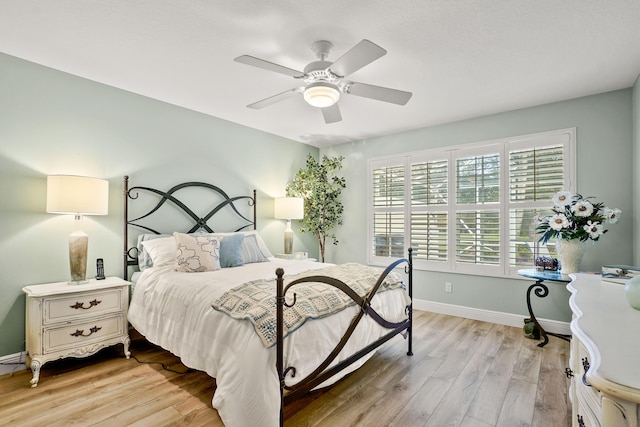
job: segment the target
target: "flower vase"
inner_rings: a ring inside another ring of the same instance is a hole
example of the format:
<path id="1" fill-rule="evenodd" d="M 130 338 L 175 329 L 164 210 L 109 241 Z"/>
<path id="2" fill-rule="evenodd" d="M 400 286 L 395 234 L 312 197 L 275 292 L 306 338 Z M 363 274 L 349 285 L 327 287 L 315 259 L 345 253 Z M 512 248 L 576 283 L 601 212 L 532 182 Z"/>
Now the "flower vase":
<path id="1" fill-rule="evenodd" d="M 556 246 L 561 265 L 561 273 L 564 274 L 577 273 L 579 270 L 580 264 L 586 249 L 586 241 L 581 241 L 577 239 L 570 240 L 558 239 Z"/>

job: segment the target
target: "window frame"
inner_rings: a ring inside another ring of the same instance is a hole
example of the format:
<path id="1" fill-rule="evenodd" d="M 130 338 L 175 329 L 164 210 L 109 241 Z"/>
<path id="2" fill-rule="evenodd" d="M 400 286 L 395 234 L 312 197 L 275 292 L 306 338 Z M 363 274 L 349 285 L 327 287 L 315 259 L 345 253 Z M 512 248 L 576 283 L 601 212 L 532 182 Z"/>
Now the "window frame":
<path id="1" fill-rule="evenodd" d="M 404 169 L 404 257 L 411 238 L 411 224 L 412 214 L 416 212 L 447 211 L 447 261 L 433 261 L 414 258 L 414 269 L 498 277 L 517 277 L 517 270 L 523 268 L 523 265 L 510 266 L 511 256 L 510 250 L 511 240 L 511 211 L 517 209 L 549 209 L 552 205 L 551 200 L 531 201 L 511 201 L 510 192 L 510 152 L 518 150 L 539 148 L 563 145 L 563 189 L 576 193 L 576 127 L 556 130 L 478 142 L 422 150 L 372 158 L 368 159 L 367 176 L 367 259 L 369 264 L 385 266 L 397 258 L 375 255 L 373 216 L 375 210 L 373 204 L 373 173 L 375 169 L 402 165 Z M 499 212 L 500 223 L 499 228 L 499 265 L 468 264 L 456 262 L 456 227 L 452 223 L 456 217 L 456 213 L 465 210 L 495 210 Z M 458 204 L 456 196 L 456 159 L 489 154 L 499 152 L 499 202 L 494 204 L 490 203 Z M 412 164 L 441 160 L 445 157 L 448 161 L 447 205 L 412 205 L 411 193 L 412 177 Z M 538 244 L 534 242 L 534 253 L 537 254 Z"/>

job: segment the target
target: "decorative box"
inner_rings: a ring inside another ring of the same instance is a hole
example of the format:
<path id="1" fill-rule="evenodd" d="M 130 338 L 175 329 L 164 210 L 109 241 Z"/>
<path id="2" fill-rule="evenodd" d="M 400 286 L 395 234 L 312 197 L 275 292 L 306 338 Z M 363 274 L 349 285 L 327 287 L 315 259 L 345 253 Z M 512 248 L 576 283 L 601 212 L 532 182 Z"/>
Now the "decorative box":
<path id="1" fill-rule="evenodd" d="M 547 256 L 537 256 L 535 259 L 535 266 L 537 271 L 545 271 L 543 270 L 552 271 L 557 271 L 559 268 L 559 264 L 558 259 Z"/>
<path id="2" fill-rule="evenodd" d="M 608 282 L 621 284 L 625 285 L 628 280 L 632 278 L 640 275 L 640 267 L 635 266 L 612 265 L 614 266 L 602 266 L 602 280 Z"/>

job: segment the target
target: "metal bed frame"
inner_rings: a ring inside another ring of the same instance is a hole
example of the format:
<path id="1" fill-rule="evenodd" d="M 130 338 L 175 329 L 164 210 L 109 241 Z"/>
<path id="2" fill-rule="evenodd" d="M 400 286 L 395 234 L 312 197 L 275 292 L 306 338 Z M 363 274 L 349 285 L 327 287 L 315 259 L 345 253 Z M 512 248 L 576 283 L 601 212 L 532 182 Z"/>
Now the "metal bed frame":
<path id="1" fill-rule="evenodd" d="M 391 264 L 383 271 L 370 291 L 365 297 L 361 297 L 343 282 L 334 278 L 325 276 L 309 276 L 292 281 L 288 285 L 284 285 L 284 271 L 281 267 L 276 270 L 277 279 L 276 312 L 277 324 L 276 359 L 278 376 L 280 381 L 280 395 L 281 399 L 280 418 L 280 426 L 284 424 L 284 416 L 283 409 L 286 404 L 300 397 L 394 337 L 394 336 L 405 332 L 408 343 L 407 355 L 412 357 L 412 303 L 405 307 L 406 319 L 400 322 L 389 322 L 376 312 L 371 305 L 371 301 L 386 277 L 395 268 L 404 264 L 405 271 L 408 276 L 408 290 L 409 296 L 412 302 L 412 249 L 408 249 L 408 259 L 400 259 Z M 286 385 L 286 377 L 289 373 L 295 378 L 296 368 L 291 366 L 284 367 L 283 353 L 284 315 L 284 308 L 293 306 L 296 302 L 296 296 L 293 287 L 308 282 L 318 282 L 327 284 L 339 289 L 351 298 L 360 309 L 352 319 L 349 327 L 338 344 L 315 370 L 299 382 L 292 386 Z M 336 358 L 344 347 L 359 323 L 365 315 L 370 317 L 378 324 L 390 331 L 385 335 L 330 368 L 327 368 Z M 290 289 L 293 293 L 293 300 L 290 304 L 286 300 L 286 294 Z"/>
<path id="2" fill-rule="evenodd" d="M 407 340 L 407 355 L 412 357 L 412 320 L 413 270 L 412 249 L 408 248 L 408 259 L 400 259 L 387 266 L 367 295 L 363 297 L 359 295 L 343 282 L 332 277 L 313 275 L 304 277 L 284 285 L 285 271 L 281 268 L 276 268 L 276 316 L 277 322 L 276 367 L 280 385 L 280 426 L 284 424 L 284 406 L 307 393 L 350 365 L 399 334 L 403 334 Z M 285 366 L 283 345 L 284 341 L 284 310 L 296 304 L 295 287 L 309 282 L 324 283 L 339 289 L 351 298 L 360 309 L 352 319 L 350 325 L 338 344 L 315 370 L 306 377 L 294 385 L 287 385 L 286 380 L 287 376 L 296 377 L 296 368 L 292 366 Z M 217 186 L 201 182 L 190 182 L 179 184 L 166 191 L 145 187 L 137 186 L 129 188 L 129 176 L 124 176 L 124 279 L 128 278 L 128 269 L 138 264 L 137 250 L 135 246 L 129 248 L 128 235 L 129 227 L 136 227 L 147 232 L 161 234 L 160 232 L 139 222 L 157 211 L 168 202 L 178 207 L 193 220 L 193 226 L 186 232 L 190 233 L 200 230 L 215 232 L 208 223 L 214 215 L 227 206 L 247 223 L 233 231 L 241 231 L 250 227 L 256 228 L 256 191 L 250 196 L 230 197 Z M 407 290 L 411 301 L 405 308 L 406 319 L 399 322 L 389 322 L 374 310 L 370 303 L 387 276 L 393 269 L 403 267 L 408 277 Z M 364 316 L 368 316 L 390 332 L 333 366 L 328 368 L 344 347 Z M 174 195 L 178 191 L 190 187 L 208 188 L 222 201 L 201 217 Z M 139 192 L 146 192 L 155 194 L 161 199 L 150 211 L 134 219 L 129 219 L 129 199 L 134 200 L 138 198 Z M 253 208 L 253 218 L 249 218 L 240 212 L 234 202 L 247 201 L 248 205 Z M 287 302 L 287 292 L 292 292 L 291 302 Z"/>

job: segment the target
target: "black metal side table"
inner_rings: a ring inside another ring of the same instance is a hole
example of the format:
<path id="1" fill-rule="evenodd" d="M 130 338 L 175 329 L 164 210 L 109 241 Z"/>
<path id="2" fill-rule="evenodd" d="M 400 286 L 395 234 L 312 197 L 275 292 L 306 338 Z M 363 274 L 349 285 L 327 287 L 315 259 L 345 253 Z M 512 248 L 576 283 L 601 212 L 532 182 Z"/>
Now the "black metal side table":
<path id="1" fill-rule="evenodd" d="M 557 337 L 570 342 L 570 337 L 571 336 L 547 332 L 545 331 L 536 318 L 533 312 L 531 304 L 531 294 L 534 290 L 535 295 L 540 298 L 546 297 L 549 293 L 549 288 L 542 282 L 549 281 L 568 283 L 572 281 L 570 276 L 563 274 L 558 271 L 551 271 L 547 270 L 539 271 L 535 269 L 522 269 L 517 271 L 520 276 L 531 278 L 536 280 L 535 284 L 530 285 L 526 293 L 528 311 L 531 319 L 540 332 L 543 342 L 538 344 L 538 347 L 543 347 L 549 342 L 548 335 Z"/>

